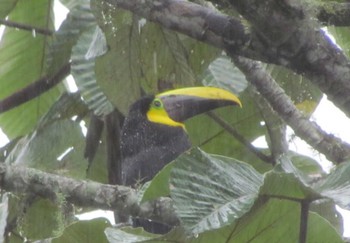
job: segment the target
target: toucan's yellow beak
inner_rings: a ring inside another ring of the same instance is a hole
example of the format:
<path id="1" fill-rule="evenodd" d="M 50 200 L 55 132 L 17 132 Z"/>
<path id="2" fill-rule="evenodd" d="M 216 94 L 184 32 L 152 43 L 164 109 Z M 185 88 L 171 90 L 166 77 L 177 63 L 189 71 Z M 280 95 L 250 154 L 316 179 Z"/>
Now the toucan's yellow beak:
<path id="1" fill-rule="evenodd" d="M 226 90 L 214 87 L 192 87 L 188 88 L 184 88 L 167 91 L 156 95 L 152 102 L 149 110 L 147 113 L 148 120 L 166 125 L 175 126 L 184 126 L 183 121 L 199 114 L 224 106 L 235 105 L 242 107 L 241 103 L 237 96 Z"/>
<path id="2" fill-rule="evenodd" d="M 238 105 L 241 107 L 243 106 L 237 96 L 230 92 L 226 90 L 214 87 L 191 87 L 187 88 L 182 88 L 163 92 L 155 96 L 158 98 L 173 96 L 176 96 L 186 98 L 183 96 L 188 96 L 190 97 L 208 99 L 220 101 L 228 101 L 232 103 L 232 105 Z"/>

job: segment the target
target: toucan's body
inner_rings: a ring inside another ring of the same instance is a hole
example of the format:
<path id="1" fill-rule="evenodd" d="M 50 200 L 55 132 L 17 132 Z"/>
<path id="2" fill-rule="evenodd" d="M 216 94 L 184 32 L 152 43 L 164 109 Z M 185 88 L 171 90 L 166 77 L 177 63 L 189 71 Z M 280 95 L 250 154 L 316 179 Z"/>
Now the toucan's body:
<path id="1" fill-rule="evenodd" d="M 122 164 L 122 174 L 124 185 L 135 185 L 152 179 L 156 173 L 186 150 L 190 148 L 190 142 L 183 123 L 187 119 L 202 113 L 219 107 L 231 105 L 241 105 L 239 99 L 229 92 L 218 88 L 208 87 L 193 87 L 173 90 L 162 93 L 155 96 L 146 96 L 135 102 L 130 108 L 129 113 L 124 123 L 122 130 L 121 142 Z"/>

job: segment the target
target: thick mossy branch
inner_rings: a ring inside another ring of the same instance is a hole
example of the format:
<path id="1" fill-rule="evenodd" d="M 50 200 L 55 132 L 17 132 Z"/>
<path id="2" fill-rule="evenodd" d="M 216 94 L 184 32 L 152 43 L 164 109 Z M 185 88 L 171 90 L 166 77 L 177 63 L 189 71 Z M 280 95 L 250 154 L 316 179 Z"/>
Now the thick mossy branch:
<path id="1" fill-rule="evenodd" d="M 10 191 L 14 193 L 32 193 L 51 200 L 55 200 L 58 194 L 64 195 L 67 201 L 81 207 L 89 207 L 110 210 L 116 210 L 121 211 L 128 215 L 155 220 L 172 225 L 178 224 L 178 220 L 175 214 L 172 206 L 172 202 L 170 198 L 160 198 L 151 202 L 146 202 L 140 205 L 135 191 L 129 187 L 103 184 L 91 181 L 83 181 L 47 173 L 33 169 L 19 166 L 11 166 L 0 163 L 0 188 L 6 191 Z"/>

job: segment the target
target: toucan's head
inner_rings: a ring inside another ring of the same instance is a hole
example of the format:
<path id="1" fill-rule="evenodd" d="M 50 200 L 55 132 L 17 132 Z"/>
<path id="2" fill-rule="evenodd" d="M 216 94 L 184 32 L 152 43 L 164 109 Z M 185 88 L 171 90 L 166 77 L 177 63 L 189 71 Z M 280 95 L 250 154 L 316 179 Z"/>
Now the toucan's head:
<path id="1" fill-rule="evenodd" d="M 184 88 L 167 91 L 159 94 L 154 97 L 149 106 L 146 113 L 147 118 L 150 122 L 163 124 L 163 125 L 184 127 L 183 122 L 187 119 L 199 114 L 203 113 L 216 108 L 232 105 L 239 105 L 241 108 L 241 102 L 236 96 L 228 91 L 219 88 L 211 87 L 191 87 L 189 88 Z"/>

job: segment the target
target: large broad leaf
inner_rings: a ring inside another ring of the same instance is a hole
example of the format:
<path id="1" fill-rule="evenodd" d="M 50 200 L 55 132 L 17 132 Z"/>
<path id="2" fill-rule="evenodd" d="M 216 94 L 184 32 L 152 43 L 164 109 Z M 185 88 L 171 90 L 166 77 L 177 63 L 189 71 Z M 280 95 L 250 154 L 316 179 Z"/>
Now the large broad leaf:
<path id="1" fill-rule="evenodd" d="M 262 176 L 249 165 L 230 158 L 214 155 L 210 155 L 198 149 L 193 149 L 178 158 L 172 172 L 170 180 L 170 186 L 171 196 L 174 201 L 174 205 L 177 213 L 184 227 L 192 232 L 196 234 L 204 231 L 221 227 L 232 222 L 250 210 L 257 196 L 259 188 L 262 184 Z"/>
<path id="2" fill-rule="evenodd" d="M 44 71 L 45 54 L 49 37 L 38 33 L 7 27 L 1 40 L 0 45 L 0 99 L 5 98 L 34 81 L 45 75 Z M 38 118 L 47 111 L 56 99 L 59 93 L 58 87 L 31 101 L 12 110 L 0 115 L 0 125 L 3 131 L 11 138 L 24 134 L 31 130 L 36 123 Z M 24 23 L 28 25 L 47 29 L 49 30 L 53 28 L 52 19 L 52 13 L 53 1 L 41 0 L 20 0 L 9 15 L 9 20 L 15 22 Z"/>
<path id="3" fill-rule="evenodd" d="M 314 186 L 315 190 L 317 190 L 322 195 L 332 199 L 340 206 L 345 209 L 350 209 L 350 162 L 344 162 L 336 167 L 326 178 Z"/>

